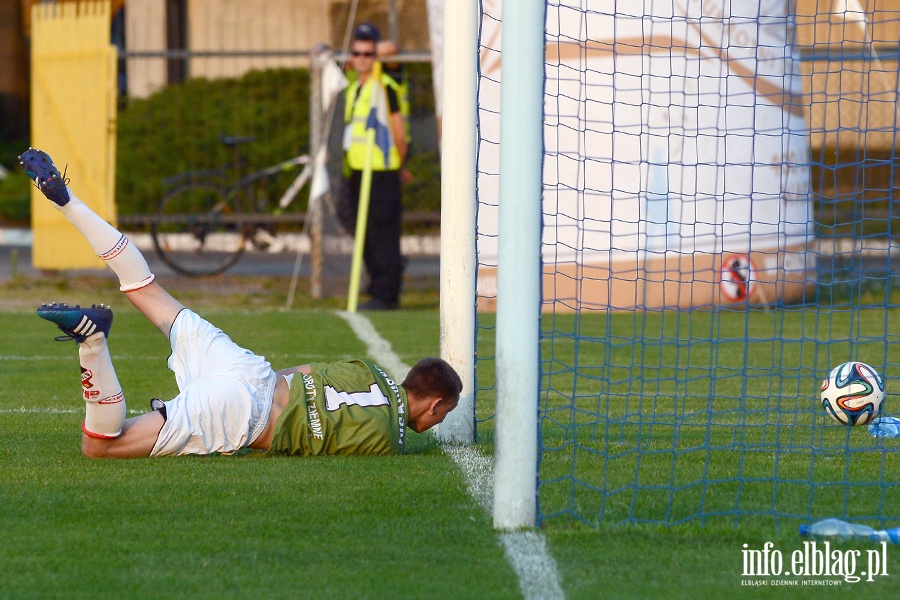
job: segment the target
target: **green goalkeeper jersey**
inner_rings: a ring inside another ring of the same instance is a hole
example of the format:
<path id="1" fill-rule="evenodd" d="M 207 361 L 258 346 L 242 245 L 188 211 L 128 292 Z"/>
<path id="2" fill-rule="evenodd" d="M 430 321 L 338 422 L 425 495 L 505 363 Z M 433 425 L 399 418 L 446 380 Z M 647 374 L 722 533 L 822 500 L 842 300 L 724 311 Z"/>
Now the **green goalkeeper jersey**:
<path id="1" fill-rule="evenodd" d="M 288 405 L 279 417 L 274 430 L 270 451 L 294 455 L 394 455 L 403 452 L 407 413 L 406 391 L 389 378 L 381 368 L 370 362 L 359 360 L 349 360 L 333 363 L 313 363 L 310 375 L 298 372 L 293 377 Z"/>

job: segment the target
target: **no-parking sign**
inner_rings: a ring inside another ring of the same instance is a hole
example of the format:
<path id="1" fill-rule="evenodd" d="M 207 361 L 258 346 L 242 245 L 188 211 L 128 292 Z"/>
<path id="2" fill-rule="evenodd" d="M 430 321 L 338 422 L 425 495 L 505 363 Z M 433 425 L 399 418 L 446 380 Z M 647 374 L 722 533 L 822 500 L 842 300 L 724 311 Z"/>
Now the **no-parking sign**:
<path id="1" fill-rule="evenodd" d="M 755 274 L 755 268 L 749 256 L 744 254 L 732 254 L 724 258 L 721 270 L 720 288 L 723 296 L 733 302 L 747 301 L 753 294 L 756 279 Z"/>

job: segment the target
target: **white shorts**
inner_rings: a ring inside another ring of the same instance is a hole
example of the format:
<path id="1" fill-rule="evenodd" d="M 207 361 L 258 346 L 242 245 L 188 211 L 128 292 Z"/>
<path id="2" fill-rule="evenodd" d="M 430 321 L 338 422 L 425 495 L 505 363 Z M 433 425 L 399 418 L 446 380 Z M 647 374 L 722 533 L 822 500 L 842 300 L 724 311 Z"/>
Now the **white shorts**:
<path id="1" fill-rule="evenodd" d="M 276 383 L 276 375 L 268 361 L 236 345 L 226 334 L 188 309 L 183 309 L 176 318 L 169 336 L 173 354 L 168 358 L 168 366 L 174 372 L 180 393 L 177 397 L 165 403 L 167 419 L 149 456 L 193 454 L 228 453 L 250 445 L 264 430 L 268 422 Z"/>

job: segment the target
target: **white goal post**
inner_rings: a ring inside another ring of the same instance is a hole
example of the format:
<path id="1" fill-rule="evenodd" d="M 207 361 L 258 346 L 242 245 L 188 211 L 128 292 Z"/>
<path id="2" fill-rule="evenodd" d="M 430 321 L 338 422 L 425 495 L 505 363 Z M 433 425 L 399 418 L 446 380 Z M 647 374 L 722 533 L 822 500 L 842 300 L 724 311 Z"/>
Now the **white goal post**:
<path id="1" fill-rule="evenodd" d="M 463 382 L 463 388 L 458 405 L 438 427 L 437 436 L 445 442 L 473 443 L 475 438 L 475 304 L 477 263 L 475 238 L 476 218 L 477 77 L 479 16 L 478 0 L 459 0 L 444 4 L 442 112 L 441 197 L 440 336 L 441 356 L 457 370 Z"/>
<path id="2" fill-rule="evenodd" d="M 544 1 L 503 1 L 502 52 L 504 57 L 501 93 L 500 203 L 497 301 L 496 416 L 494 456 L 493 525 L 500 530 L 533 527 L 536 521 L 537 419 L 540 364 L 541 205 L 543 145 Z M 459 372 L 465 386 L 458 406 L 439 427 L 438 435 L 443 441 L 469 443 L 475 441 L 474 368 L 477 259 L 475 243 L 476 223 L 477 80 L 479 57 L 480 3 L 476 0 L 444 2 L 442 122 L 441 353 Z"/>
<path id="3" fill-rule="evenodd" d="M 493 523 L 497 529 L 515 529 L 535 526 L 537 510 L 537 419 L 540 370 L 541 233 L 543 141 L 544 43 L 545 3 L 541 0 L 504 0 L 501 43 L 503 61 L 501 85 L 499 201 L 496 356 L 496 406 Z"/>

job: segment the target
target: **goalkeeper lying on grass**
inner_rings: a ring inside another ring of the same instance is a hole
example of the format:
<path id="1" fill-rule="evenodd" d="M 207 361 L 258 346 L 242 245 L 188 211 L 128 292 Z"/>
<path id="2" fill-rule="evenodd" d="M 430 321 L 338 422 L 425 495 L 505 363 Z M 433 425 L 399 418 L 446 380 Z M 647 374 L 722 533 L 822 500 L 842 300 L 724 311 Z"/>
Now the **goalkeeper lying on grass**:
<path id="1" fill-rule="evenodd" d="M 230 453 L 246 447 L 270 452 L 305 455 L 332 454 L 385 455 L 402 453 L 406 427 L 420 433 L 441 422 L 457 404 L 462 385 L 458 374 L 441 358 L 422 358 L 398 387 L 377 365 L 360 360 L 304 365 L 275 372 L 264 358 L 237 346 L 228 336 L 171 297 L 155 280 L 143 256 L 129 240 L 73 195 L 50 158 L 40 150 L 28 149 L 19 161 L 42 193 L 54 203 L 118 277 L 127 298 L 169 339 L 172 351 L 167 364 L 174 373 L 180 393 L 169 402 L 151 401 L 152 411 L 127 420 L 124 397 L 113 367 L 107 343 L 113 318 L 112 310 L 102 305 L 84 308 L 62 304 L 41 305 L 37 315 L 56 324 L 66 335 L 56 339 L 77 341 L 86 409 L 81 447 L 88 457 L 135 457 L 192 454 Z"/>

